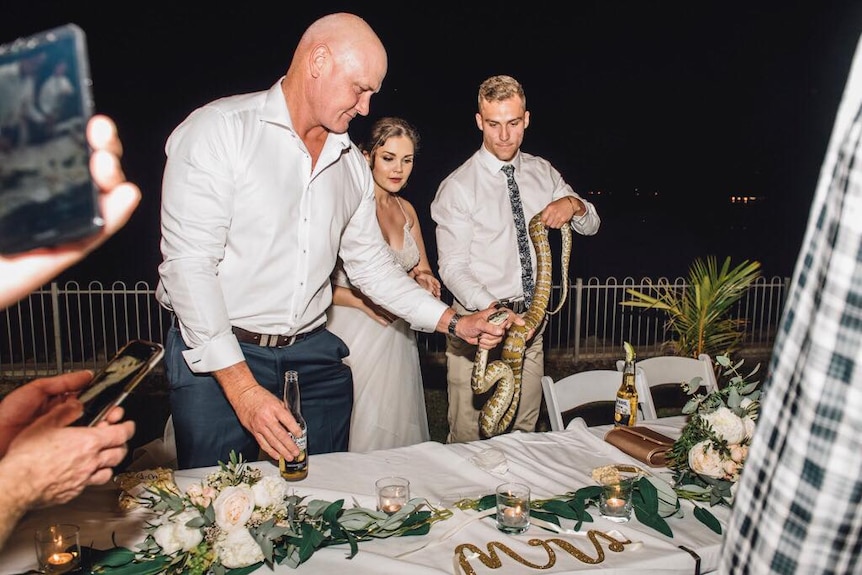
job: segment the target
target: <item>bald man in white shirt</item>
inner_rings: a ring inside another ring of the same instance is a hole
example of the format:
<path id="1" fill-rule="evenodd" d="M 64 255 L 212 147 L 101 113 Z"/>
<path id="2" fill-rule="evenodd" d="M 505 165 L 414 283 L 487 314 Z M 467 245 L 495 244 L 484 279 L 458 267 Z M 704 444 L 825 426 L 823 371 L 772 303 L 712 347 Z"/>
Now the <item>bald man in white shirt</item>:
<path id="1" fill-rule="evenodd" d="M 347 450 L 353 390 L 350 368 L 341 361 L 349 352 L 343 341 L 325 329 L 325 313 L 332 300 L 330 276 L 339 255 L 350 280 L 367 296 L 422 331 L 442 331 L 488 347 L 501 342 L 505 327 L 486 321 L 493 308 L 462 317 L 410 279 L 393 258 L 377 224 L 373 182 L 368 163 L 347 135 L 348 124 L 357 114 L 368 115 L 371 96 L 380 90 L 387 68 L 387 54 L 377 34 L 358 16 L 338 12 L 315 21 L 301 37 L 287 73 L 266 91 L 223 98 L 195 110 L 168 138 L 162 200 L 162 262 L 157 297 L 177 318 L 167 337 L 165 364 L 171 390 L 171 405 L 180 468 L 211 466 L 228 459 L 231 450 L 254 462 L 261 450 L 274 459 L 292 460 L 299 452 L 291 436 L 301 431 L 281 400 L 284 372 L 298 370 L 310 454 Z M 505 323 L 524 322 L 511 313 Z"/>

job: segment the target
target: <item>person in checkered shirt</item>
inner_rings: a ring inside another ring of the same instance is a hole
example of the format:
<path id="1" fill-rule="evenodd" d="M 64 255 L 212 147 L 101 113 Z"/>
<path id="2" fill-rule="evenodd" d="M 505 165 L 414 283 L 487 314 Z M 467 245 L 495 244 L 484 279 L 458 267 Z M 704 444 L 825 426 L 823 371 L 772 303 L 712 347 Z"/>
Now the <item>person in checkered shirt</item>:
<path id="1" fill-rule="evenodd" d="M 785 574 L 862 573 L 862 383 L 862 150 L 862 43 L 858 44 L 818 182 L 807 229 L 764 386 L 761 415 L 736 495 L 718 573 Z"/>

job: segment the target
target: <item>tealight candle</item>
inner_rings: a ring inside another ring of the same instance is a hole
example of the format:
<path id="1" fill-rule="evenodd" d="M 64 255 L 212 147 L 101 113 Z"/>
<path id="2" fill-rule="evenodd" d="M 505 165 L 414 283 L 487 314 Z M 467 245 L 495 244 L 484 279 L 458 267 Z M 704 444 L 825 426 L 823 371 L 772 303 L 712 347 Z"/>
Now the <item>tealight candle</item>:
<path id="1" fill-rule="evenodd" d="M 504 508 L 502 520 L 504 524 L 512 526 L 519 526 L 523 524 L 525 517 L 523 512 L 520 506 Z"/>
<path id="2" fill-rule="evenodd" d="M 71 553 L 64 552 L 60 553 L 54 553 L 47 558 L 47 562 L 52 565 L 57 566 L 61 566 L 65 565 L 69 563 L 74 559 L 74 555 Z"/>
<path id="3" fill-rule="evenodd" d="M 388 498 L 382 498 L 380 504 L 380 510 L 390 515 L 398 512 L 402 508 L 403 504 L 399 501 L 394 501 Z"/>

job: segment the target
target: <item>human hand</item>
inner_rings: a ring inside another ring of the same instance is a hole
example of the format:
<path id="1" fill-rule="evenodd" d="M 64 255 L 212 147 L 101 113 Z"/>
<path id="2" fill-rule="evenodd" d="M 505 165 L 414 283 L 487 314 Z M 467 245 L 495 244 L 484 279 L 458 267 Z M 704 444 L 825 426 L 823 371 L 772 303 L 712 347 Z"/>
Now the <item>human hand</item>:
<path id="1" fill-rule="evenodd" d="M 15 488 L 22 490 L 20 496 L 28 507 L 39 507 L 64 503 L 79 495 L 86 486 L 104 484 L 112 478 L 114 467 L 122 462 L 127 453 L 127 442 L 134 436 L 135 424 L 132 420 L 118 423 L 123 413 L 121 408 L 115 408 L 107 420 L 95 427 L 70 426 L 83 412 L 83 407 L 77 399 L 72 398 L 53 407 L 19 432 L 10 444 L 8 450 L 2 460 L 3 468 L 2 478 L 22 478 Z"/>
<path id="2" fill-rule="evenodd" d="M 241 424 L 252 433 L 262 450 L 270 457 L 277 460 L 280 456 L 290 461 L 300 453 L 290 434 L 300 435 L 302 430 L 281 400 L 259 384 L 255 379 L 246 362 L 241 362 L 232 366 L 216 371 L 214 375 L 221 385 Z"/>
<path id="3" fill-rule="evenodd" d="M 50 281 L 64 270 L 82 259 L 116 232 L 128 221 L 141 198 L 140 190 L 136 185 L 126 182 L 120 163 L 122 148 L 115 125 L 109 117 L 97 115 L 91 118 L 87 127 L 88 142 L 93 150 L 90 161 L 90 170 L 95 183 L 101 189 L 100 208 L 105 225 L 97 234 L 84 239 L 48 248 L 42 248 L 11 256 L 0 256 L 0 306 L 7 307 Z"/>
<path id="4" fill-rule="evenodd" d="M 5 454 L 11 441 L 25 428 L 33 423 L 35 419 L 50 410 L 52 406 L 64 401 L 85 387 L 93 379 L 93 373 L 87 370 L 33 380 L 23 385 L 10 392 L 0 403 L 0 458 Z"/>
<path id="5" fill-rule="evenodd" d="M 359 308 L 376 322 L 383 326 L 387 326 L 396 320 L 397 316 L 393 314 L 386 309 L 377 305 L 366 296 L 360 292 L 358 292 Z"/>
<path id="6" fill-rule="evenodd" d="M 491 306 L 486 309 L 472 314 L 463 316 L 456 326 L 456 335 L 467 342 L 489 350 L 497 346 L 503 339 L 508 329 L 513 325 L 525 325 L 523 318 L 506 308 L 498 309 Z"/>
<path id="7" fill-rule="evenodd" d="M 416 282 L 439 300 L 441 296 L 441 283 L 432 273 L 425 271 L 418 271 L 413 276 Z"/>
<path id="8" fill-rule="evenodd" d="M 373 320 L 383 326 L 387 326 L 394 321 L 396 317 L 383 308 L 373 305 L 362 305 L 359 309 L 366 313 Z"/>
<path id="9" fill-rule="evenodd" d="M 542 211 L 542 221 L 548 228 L 559 229 L 564 225 L 570 223 L 573 217 L 584 214 L 586 209 L 581 202 L 572 196 L 564 196 L 548 204 Z"/>

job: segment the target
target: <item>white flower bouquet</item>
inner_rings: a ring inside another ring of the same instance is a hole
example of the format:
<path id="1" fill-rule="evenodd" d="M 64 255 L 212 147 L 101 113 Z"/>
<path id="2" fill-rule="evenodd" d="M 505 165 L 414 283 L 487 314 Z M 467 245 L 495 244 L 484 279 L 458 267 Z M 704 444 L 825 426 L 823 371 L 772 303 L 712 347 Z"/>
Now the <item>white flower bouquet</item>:
<path id="1" fill-rule="evenodd" d="M 732 505 L 733 488 L 738 480 L 748 453 L 749 444 L 753 435 L 760 404 L 759 381 L 750 380 L 759 370 L 759 363 L 751 372 L 744 376 L 739 373 L 744 360 L 735 363 L 726 355 L 718 355 L 715 362 L 723 371 L 722 376 L 729 378 L 726 384 L 718 390 L 705 395 L 695 393 L 699 387 L 700 377 L 682 385 L 691 397 L 682 412 L 691 415 L 679 438 L 674 444 L 668 456 L 668 466 L 674 471 L 675 489 L 679 497 L 697 501 L 707 501 L 712 505 L 721 504 Z"/>

